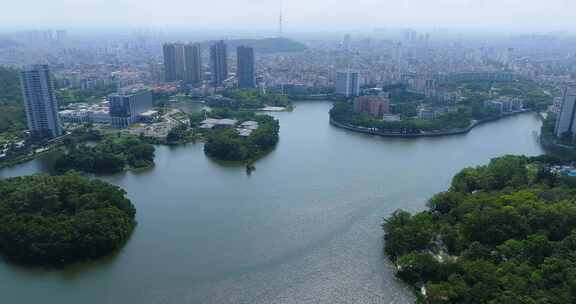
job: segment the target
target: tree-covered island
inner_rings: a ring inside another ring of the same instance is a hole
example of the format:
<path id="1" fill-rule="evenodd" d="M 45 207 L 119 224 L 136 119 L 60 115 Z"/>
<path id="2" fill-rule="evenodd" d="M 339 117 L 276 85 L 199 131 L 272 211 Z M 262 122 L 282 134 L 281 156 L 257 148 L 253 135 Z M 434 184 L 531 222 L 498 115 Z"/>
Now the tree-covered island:
<path id="1" fill-rule="evenodd" d="M 91 173 L 117 173 L 129 168 L 137 169 L 151 167 L 154 163 L 155 149 L 153 145 L 147 143 L 136 136 L 115 134 L 108 136 L 93 145 L 79 144 L 73 142 L 68 144 L 65 151 L 60 155 L 55 162 L 55 167 L 56 171 L 62 173 L 69 170 L 73 170 Z"/>
<path id="2" fill-rule="evenodd" d="M 428 201 L 428 211 L 413 214 L 403 211 L 398 211 L 384 221 L 383 227 L 385 231 L 385 252 L 396 265 L 399 277 L 417 289 L 420 303 L 576 303 L 576 179 L 558 171 L 547 157 L 530 158 L 517 156 L 506 156 L 491 161 L 489 165 L 465 169 L 455 176 L 448 191 L 437 194 Z"/>
<path id="3" fill-rule="evenodd" d="M 60 264 L 97 258 L 109 254 L 118 249 L 128 240 L 135 226 L 135 209 L 123 190 L 99 180 L 90 180 L 72 172 L 62 176 L 27 176 L 0 180 L 0 250 L 0 254 L 14 261 L 29 264 Z"/>
<path id="4" fill-rule="evenodd" d="M 258 115 L 252 112 L 238 112 L 227 110 L 216 110 L 210 114 L 212 118 L 207 119 L 202 122 L 200 128 L 204 130 L 206 139 L 204 150 L 207 156 L 220 160 L 229 161 L 252 161 L 273 149 L 279 141 L 279 121 L 268 115 Z"/>

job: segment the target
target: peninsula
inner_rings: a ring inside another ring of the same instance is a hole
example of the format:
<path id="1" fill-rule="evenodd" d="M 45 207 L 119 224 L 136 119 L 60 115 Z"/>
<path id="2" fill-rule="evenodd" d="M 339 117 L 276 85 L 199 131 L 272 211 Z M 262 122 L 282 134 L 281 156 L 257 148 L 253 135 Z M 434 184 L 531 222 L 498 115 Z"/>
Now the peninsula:
<path id="1" fill-rule="evenodd" d="M 571 291 L 576 265 L 572 256 L 575 249 L 576 208 L 573 202 L 576 178 L 556 170 L 562 166 L 553 166 L 559 161 L 547 156 L 530 158 L 518 156 L 505 156 L 491 161 L 488 165 L 465 169 L 455 176 L 448 191 L 437 194 L 428 201 L 428 210 L 413 215 L 404 211 L 397 211 L 384 221 L 383 227 L 385 231 L 385 252 L 396 265 L 398 277 L 415 288 L 422 301 L 428 303 L 511 303 L 520 299 L 527 303 L 572 303 L 575 299 Z"/>

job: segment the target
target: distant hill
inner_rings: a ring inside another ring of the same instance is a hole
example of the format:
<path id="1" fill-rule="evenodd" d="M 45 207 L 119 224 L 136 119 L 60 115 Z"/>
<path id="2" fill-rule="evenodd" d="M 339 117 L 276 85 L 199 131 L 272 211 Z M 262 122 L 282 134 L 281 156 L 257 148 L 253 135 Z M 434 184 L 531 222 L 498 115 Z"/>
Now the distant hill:
<path id="1" fill-rule="evenodd" d="M 230 51 L 235 51 L 236 48 L 241 45 L 246 46 L 253 47 L 257 53 L 270 53 L 293 52 L 298 52 L 303 51 L 307 49 L 306 45 L 297 41 L 286 38 L 265 38 L 263 39 L 242 39 L 226 40 L 226 43 Z M 211 45 L 213 41 L 203 43 L 207 46 Z"/>

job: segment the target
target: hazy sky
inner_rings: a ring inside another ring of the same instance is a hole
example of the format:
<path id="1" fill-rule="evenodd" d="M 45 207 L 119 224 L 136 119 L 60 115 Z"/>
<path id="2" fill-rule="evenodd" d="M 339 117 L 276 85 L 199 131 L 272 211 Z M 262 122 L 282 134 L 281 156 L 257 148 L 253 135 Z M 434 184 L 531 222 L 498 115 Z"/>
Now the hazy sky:
<path id="1" fill-rule="evenodd" d="M 286 31 L 319 30 L 342 30 L 371 29 L 379 27 L 425 27 L 432 28 L 443 27 L 483 29 L 526 30 L 576 30 L 576 0 L 283 0 Z M 191 29 L 226 29 L 257 30 L 277 28 L 280 0 L 2 0 L 0 15 L 0 29 L 29 29 L 49 27 L 59 27 L 68 29 L 92 28 L 144 27 L 166 29 L 172 28 Z"/>

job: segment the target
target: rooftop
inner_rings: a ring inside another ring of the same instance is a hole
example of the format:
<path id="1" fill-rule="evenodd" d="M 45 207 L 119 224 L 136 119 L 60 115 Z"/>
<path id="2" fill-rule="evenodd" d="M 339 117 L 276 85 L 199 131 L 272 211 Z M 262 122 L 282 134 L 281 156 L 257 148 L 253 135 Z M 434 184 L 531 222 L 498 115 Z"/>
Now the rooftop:
<path id="1" fill-rule="evenodd" d="M 200 128 L 205 129 L 211 129 L 217 126 L 224 127 L 231 127 L 237 124 L 237 120 L 233 119 L 219 119 L 209 118 L 201 122 L 201 124 Z"/>
<path id="2" fill-rule="evenodd" d="M 153 116 L 158 114 L 159 112 L 155 110 L 151 110 L 138 114 L 141 116 Z"/>

